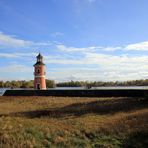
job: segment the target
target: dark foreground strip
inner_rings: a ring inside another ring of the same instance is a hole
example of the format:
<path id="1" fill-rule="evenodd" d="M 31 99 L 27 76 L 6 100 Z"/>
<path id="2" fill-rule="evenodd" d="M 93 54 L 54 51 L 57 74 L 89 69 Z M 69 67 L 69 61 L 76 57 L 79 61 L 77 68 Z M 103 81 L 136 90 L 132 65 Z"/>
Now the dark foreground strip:
<path id="1" fill-rule="evenodd" d="M 53 96 L 74 97 L 148 97 L 148 90 L 136 89 L 118 89 L 99 90 L 94 90 L 92 89 L 90 90 L 6 90 L 3 96 Z"/>

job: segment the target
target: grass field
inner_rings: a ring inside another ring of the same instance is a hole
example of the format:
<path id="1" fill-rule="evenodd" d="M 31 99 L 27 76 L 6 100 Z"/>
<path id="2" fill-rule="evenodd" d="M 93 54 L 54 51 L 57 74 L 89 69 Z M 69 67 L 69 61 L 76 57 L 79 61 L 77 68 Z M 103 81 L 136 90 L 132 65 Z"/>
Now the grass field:
<path id="1" fill-rule="evenodd" d="M 147 147 L 148 143 L 148 105 L 147 101 L 139 98 L 89 98 L 49 97 L 0 97 L 0 148 L 14 147 L 23 148 L 38 148 L 42 147 L 61 148 L 117 148 L 123 147 L 128 148 L 136 147 L 134 148 L 142 148 Z"/>

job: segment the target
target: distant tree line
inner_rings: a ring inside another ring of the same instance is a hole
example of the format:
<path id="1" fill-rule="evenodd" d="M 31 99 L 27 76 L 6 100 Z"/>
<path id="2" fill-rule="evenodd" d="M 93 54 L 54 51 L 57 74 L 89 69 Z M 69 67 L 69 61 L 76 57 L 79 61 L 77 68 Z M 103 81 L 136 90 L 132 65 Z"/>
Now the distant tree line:
<path id="1" fill-rule="evenodd" d="M 148 86 L 148 79 L 144 79 L 146 80 L 136 80 L 120 82 L 120 81 L 113 82 L 109 82 L 93 81 L 95 82 L 87 81 L 74 81 L 64 82 L 60 82 L 56 84 L 54 80 L 46 80 L 47 89 L 48 88 L 52 88 L 57 86 L 58 87 L 88 87 L 86 88 L 92 87 L 109 86 Z M 34 81 L 32 80 L 27 81 L 23 80 L 25 81 L 19 81 L 21 80 L 16 81 L 12 80 L 14 81 L 0 81 L 0 88 L 33 88 L 34 86 Z"/>
<path id="2" fill-rule="evenodd" d="M 7 81 L 3 82 L 5 81 L 0 81 L 0 88 L 33 88 L 34 86 L 34 81 L 32 80 L 27 81 L 23 80 L 22 81 L 18 80 L 19 81 L 12 80 L 14 81 Z M 52 80 L 46 80 L 46 82 L 47 88 L 51 88 L 55 87 L 55 82 Z"/>
<path id="3" fill-rule="evenodd" d="M 93 81 L 94 82 L 90 81 L 74 81 L 64 82 L 60 82 L 55 85 L 58 87 L 94 87 L 109 86 L 148 86 L 148 79 L 144 79 L 146 80 L 134 80 L 121 82 L 119 81 L 113 82 L 109 82 Z"/>

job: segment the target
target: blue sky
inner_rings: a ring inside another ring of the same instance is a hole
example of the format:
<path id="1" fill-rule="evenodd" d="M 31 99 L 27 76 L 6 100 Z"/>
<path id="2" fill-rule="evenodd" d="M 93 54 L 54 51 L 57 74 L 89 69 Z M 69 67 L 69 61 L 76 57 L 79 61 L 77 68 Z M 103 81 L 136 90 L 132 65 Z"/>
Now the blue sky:
<path id="1" fill-rule="evenodd" d="M 33 65 L 36 60 L 35 58 L 39 51 L 43 54 L 46 66 L 47 78 L 57 81 L 82 80 L 111 81 L 120 81 L 138 79 L 148 79 L 148 8 L 147 10 L 148 0 L 43 0 L 0 0 L 0 80 L 28 80 L 33 79 Z"/>

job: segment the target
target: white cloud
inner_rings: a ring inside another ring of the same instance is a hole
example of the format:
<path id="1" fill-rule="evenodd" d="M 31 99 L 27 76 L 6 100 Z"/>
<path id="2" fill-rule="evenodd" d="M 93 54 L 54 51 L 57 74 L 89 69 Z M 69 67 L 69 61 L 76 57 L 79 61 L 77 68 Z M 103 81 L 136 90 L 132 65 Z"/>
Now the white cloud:
<path id="1" fill-rule="evenodd" d="M 9 53 L 0 53 L 0 57 L 3 58 L 17 58 L 19 57 L 15 54 Z"/>
<path id="2" fill-rule="evenodd" d="M 45 63 L 50 64 L 83 64 L 83 61 L 81 61 L 75 58 L 71 59 L 72 58 L 67 58 L 61 55 L 59 56 L 54 56 L 46 55 L 45 57 L 44 55 Z"/>
<path id="3" fill-rule="evenodd" d="M 88 52 L 103 51 L 113 51 L 120 50 L 123 48 L 118 46 L 117 47 L 107 46 L 109 47 L 95 46 L 85 47 L 81 48 L 77 47 L 68 47 L 62 44 L 58 44 L 60 45 L 56 45 L 57 48 L 62 51 L 67 52 Z"/>
<path id="4" fill-rule="evenodd" d="M 52 42 L 48 41 L 43 41 L 39 42 L 34 42 L 33 41 L 32 46 L 34 45 L 35 46 L 49 46 L 53 44 Z"/>
<path id="5" fill-rule="evenodd" d="M 122 49 L 122 48 L 118 46 L 116 47 L 102 47 L 101 49 L 105 51 L 114 51 Z"/>
<path id="6" fill-rule="evenodd" d="M 76 52 L 88 50 L 88 47 L 87 49 L 85 48 L 79 48 L 71 47 L 67 47 L 64 45 L 57 45 L 57 48 L 62 51 L 71 52 Z"/>
<path id="7" fill-rule="evenodd" d="M 125 65 L 125 67 L 124 67 L 121 62 L 120 64 L 116 66 L 114 65 L 96 65 L 96 68 L 90 67 L 86 69 L 84 68 L 79 67 L 77 68 L 57 68 L 57 70 L 53 70 L 53 72 L 51 68 L 47 74 L 47 76 L 49 79 L 53 79 L 59 81 L 77 80 L 81 80 L 86 81 L 86 80 L 91 81 L 120 81 L 137 79 L 148 78 L 148 66 L 142 66 L 142 67 L 138 65 L 138 67 L 137 68 L 137 64 L 133 64 Z M 120 68 L 121 67 L 123 68 Z"/>
<path id="8" fill-rule="evenodd" d="M 31 41 L 20 39 L 13 35 L 8 35 L 1 32 L 0 33 L 0 48 L 11 48 L 9 49 L 18 48 L 40 48 L 44 46 L 51 46 L 51 45 L 55 46 L 60 50 L 66 52 L 86 52 L 103 51 L 109 51 L 107 52 L 113 51 L 122 50 L 129 51 L 127 50 L 140 51 L 148 51 L 148 41 L 136 43 L 135 44 L 131 44 L 124 46 L 105 46 L 107 47 L 100 46 L 82 47 L 81 48 L 75 47 L 67 47 L 66 45 L 57 43 L 55 40 L 55 42 L 47 41 L 41 41 L 37 42 Z M 60 36 L 64 34 L 60 32 L 56 32 L 51 35 L 56 36 Z"/>
<path id="9" fill-rule="evenodd" d="M 28 72 L 32 73 L 33 71 L 33 67 L 31 67 L 19 64 L 11 64 L 13 65 L 9 65 L 5 67 L 1 67 L 1 73 L 12 73 L 10 74 L 15 73 L 17 74 L 22 73 L 28 73 Z"/>
<path id="10" fill-rule="evenodd" d="M 134 43 L 136 44 L 130 44 L 125 47 L 126 50 L 135 50 L 144 51 L 148 51 L 148 41 L 144 41 L 146 42 Z"/>
<path id="11" fill-rule="evenodd" d="M 33 57 L 34 55 L 34 58 L 37 54 L 38 53 L 31 52 L 29 53 L 0 53 L 0 57 L 3 58 L 20 58 L 29 57 Z"/>
<path id="12" fill-rule="evenodd" d="M 16 38 L 16 36 L 12 35 L 8 35 L 1 32 L 0 33 L 0 48 L 11 48 L 9 49 L 17 48 L 21 48 L 19 49 L 24 48 L 33 48 L 31 49 L 38 47 L 45 46 L 49 46 L 53 45 L 53 43 L 49 41 L 41 41 L 37 42 L 24 40 L 22 39 Z"/>
<path id="13" fill-rule="evenodd" d="M 137 79 L 148 78 L 148 56 L 144 55 L 143 56 L 135 55 L 134 56 L 128 55 L 119 55 L 121 56 L 113 55 L 95 53 L 87 52 L 80 58 L 75 57 L 71 58 L 67 58 L 61 55 L 55 56 L 48 55 L 44 55 L 46 67 L 47 75 L 46 75 L 48 79 L 51 79 L 59 81 L 76 80 L 81 80 L 106 81 L 127 80 Z M 16 73 L 16 75 L 21 73 L 25 77 L 26 72 L 29 76 L 28 77 L 33 78 L 33 66 L 27 66 L 19 64 L 12 64 L 1 68 L 1 74 L 5 74 L 9 73 L 14 74 Z M 14 58 L 21 56 L 30 58 L 31 54 L 29 53 L 14 53 Z M 56 68 L 49 67 L 48 63 L 49 64 L 60 64 L 61 69 L 60 67 Z M 12 55 L 6 54 L 8 55 L 3 55 L 7 57 L 11 56 Z M 19 79 L 23 76 L 19 76 L 15 79 Z M 35 53 L 32 53 L 32 56 L 36 56 Z M 69 66 L 63 66 L 63 64 Z M 27 76 L 26 75 L 26 79 L 28 79 Z"/>
<path id="14" fill-rule="evenodd" d="M 21 48 L 30 46 L 33 42 L 29 41 L 26 41 L 21 39 L 17 39 L 16 37 L 9 35 L 3 34 L 5 33 L 0 32 L 0 46 L 3 47 L 11 47 L 16 48 L 17 47 Z"/>
<path id="15" fill-rule="evenodd" d="M 65 81 L 70 79 L 68 78 L 73 78 L 73 80 L 85 80 L 102 81 L 106 81 L 127 80 L 131 80 L 135 79 L 148 78 L 148 56 L 138 56 L 122 55 L 118 56 L 112 55 L 93 53 L 88 53 L 88 52 L 80 59 L 68 59 L 57 57 L 49 57 L 50 60 L 47 60 L 47 63 L 63 64 L 78 65 L 77 68 L 72 68 L 76 66 L 71 66 L 71 68 L 66 68 L 61 69 L 61 68 L 52 71 L 52 68 L 50 71 L 48 75 L 49 78 L 55 79 L 60 81 L 65 80 Z"/>
<path id="16" fill-rule="evenodd" d="M 62 44 L 58 45 L 56 45 L 57 48 L 62 51 L 69 52 L 89 52 L 87 51 L 91 52 L 95 51 L 96 48 L 101 48 L 99 47 L 95 47 L 91 46 L 93 47 L 80 48 L 72 47 L 68 47 Z"/>
<path id="17" fill-rule="evenodd" d="M 65 34 L 61 32 L 55 32 L 50 35 L 54 37 L 60 36 L 63 36 Z"/>
<path id="18" fill-rule="evenodd" d="M 136 51 L 148 51 L 148 41 L 144 41 L 146 42 L 141 42 L 133 44 L 131 44 L 124 46 L 106 46 L 108 47 L 99 46 L 85 47 L 81 48 L 75 47 L 68 47 L 62 44 L 61 45 L 57 45 L 57 48 L 62 51 L 69 52 L 87 52 L 102 51 L 109 51 L 107 52 L 120 50 L 123 51 L 131 51 L 129 50 Z"/>
<path id="19" fill-rule="evenodd" d="M 94 65 L 92 64 L 99 65 L 117 65 L 122 64 L 124 65 L 133 64 L 135 63 L 141 65 L 143 63 L 144 63 L 148 64 L 148 56 L 144 55 L 138 56 L 140 55 L 118 55 L 102 54 L 94 52 L 83 52 L 83 55 L 80 57 L 79 58 L 74 55 L 73 56 L 73 57 L 68 58 L 64 56 L 60 55 L 56 56 L 50 56 L 48 55 L 44 56 L 45 60 L 45 62 L 49 63 L 66 64 L 87 64 Z M 76 49 L 71 48 L 67 48 L 63 50 L 66 51 L 68 50 L 73 51 L 77 51 L 77 47 Z M 84 50 L 82 49 L 81 49 L 82 51 Z M 70 50 L 71 49 L 73 50 Z"/>
<path id="20" fill-rule="evenodd" d="M 29 80 L 33 79 L 33 67 L 28 66 L 20 64 L 10 64 L 12 65 L 8 65 L 4 67 L 1 67 L 1 71 L 0 80 L 6 81 L 9 80 Z"/>

